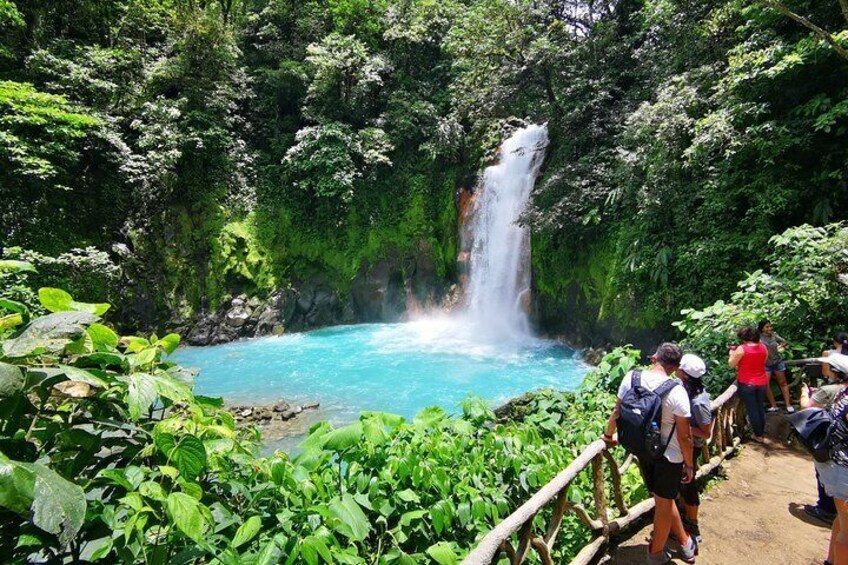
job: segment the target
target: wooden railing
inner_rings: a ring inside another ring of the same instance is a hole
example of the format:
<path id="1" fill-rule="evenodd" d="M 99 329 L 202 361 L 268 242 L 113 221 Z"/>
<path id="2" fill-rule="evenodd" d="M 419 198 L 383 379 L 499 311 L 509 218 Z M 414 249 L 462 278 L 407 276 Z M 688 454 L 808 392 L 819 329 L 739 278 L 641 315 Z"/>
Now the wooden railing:
<path id="1" fill-rule="evenodd" d="M 511 565 L 521 565 L 533 550 L 544 565 L 553 565 L 552 552 L 565 515 L 573 514 L 592 531 L 592 540 L 571 560 L 571 565 L 584 565 L 593 561 L 622 530 L 654 509 L 654 500 L 650 498 L 628 508 L 621 486 L 621 478 L 633 460 L 629 455 L 622 463 L 618 463 L 602 440 L 598 439 L 592 443 L 565 469 L 526 502 L 488 533 L 463 561 L 463 565 L 493 565 L 505 555 Z M 703 449 L 703 456 L 696 477 L 700 478 L 714 471 L 740 444 L 740 430 L 744 428 L 744 410 L 737 409 L 741 406 L 734 383 L 711 403 L 715 422 L 712 436 Z M 593 494 L 591 510 L 571 501 L 568 496 L 569 487 L 582 472 L 591 468 Z M 543 533 L 537 533 L 536 528 L 542 517 L 542 513 L 551 504 L 552 510 Z M 609 507 L 607 477 L 611 482 L 613 513 Z"/>

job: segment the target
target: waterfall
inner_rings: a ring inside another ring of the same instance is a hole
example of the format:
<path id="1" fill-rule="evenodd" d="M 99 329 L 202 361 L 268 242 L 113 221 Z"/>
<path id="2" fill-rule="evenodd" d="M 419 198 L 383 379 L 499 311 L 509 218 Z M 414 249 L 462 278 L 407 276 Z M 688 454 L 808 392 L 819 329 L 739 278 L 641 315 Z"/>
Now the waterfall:
<path id="1" fill-rule="evenodd" d="M 530 292 L 530 243 L 529 230 L 517 223 L 526 206 L 543 160 L 548 139 L 546 125 L 532 125 L 516 131 L 504 142 L 500 150 L 498 163 L 486 169 L 474 197 L 465 232 L 469 273 L 465 296 L 467 311 L 473 320 L 489 332 L 529 335 L 528 315 Z"/>

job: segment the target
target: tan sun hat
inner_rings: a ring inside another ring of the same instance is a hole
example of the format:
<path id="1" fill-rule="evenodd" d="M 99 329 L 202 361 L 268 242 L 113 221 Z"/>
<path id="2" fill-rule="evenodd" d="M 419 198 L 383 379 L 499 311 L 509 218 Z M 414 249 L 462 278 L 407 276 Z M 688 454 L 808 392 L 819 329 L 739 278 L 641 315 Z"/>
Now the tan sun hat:
<path id="1" fill-rule="evenodd" d="M 819 362 L 828 364 L 835 370 L 848 375 L 848 355 L 841 354 L 834 351 L 827 356 L 820 357 L 816 359 Z"/>

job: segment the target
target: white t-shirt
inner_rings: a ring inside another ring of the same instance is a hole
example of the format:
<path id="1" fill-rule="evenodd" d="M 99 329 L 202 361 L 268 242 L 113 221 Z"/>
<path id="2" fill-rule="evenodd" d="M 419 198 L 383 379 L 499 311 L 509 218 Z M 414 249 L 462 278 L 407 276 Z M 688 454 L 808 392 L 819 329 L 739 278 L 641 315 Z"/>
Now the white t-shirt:
<path id="1" fill-rule="evenodd" d="M 668 446 L 664 456 L 672 463 L 679 463 L 684 461 L 677 436 L 677 429 L 669 442 L 669 437 L 675 420 L 675 416 L 687 418 L 691 417 L 690 401 L 683 386 L 675 386 L 665 396 L 662 403 L 661 426 L 660 430 L 663 443 L 668 442 Z M 669 379 L 668 375 L 651 371 L 641 371 L 641 382 L 642 386 L 652 391 L 656 389 L 659 385 Z M 622 399 L 631 388 L 633 371 L 632 371 L 623 378 L 618 391 L 618 398 Z"/>

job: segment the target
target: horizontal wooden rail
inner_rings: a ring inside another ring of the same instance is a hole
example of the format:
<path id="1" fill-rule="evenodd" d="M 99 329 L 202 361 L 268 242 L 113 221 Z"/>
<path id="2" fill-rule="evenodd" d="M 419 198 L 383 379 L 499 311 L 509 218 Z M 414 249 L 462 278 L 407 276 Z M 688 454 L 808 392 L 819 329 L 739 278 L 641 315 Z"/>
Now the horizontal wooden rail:
<path id="1" fill-rule="evenodd" d="M 463 561 L 462 565 L 495 565 L 505 554 L 511 565 L 523 565 L 531 551 L 535 551 L 543 565 L 554 565 L 552 556 L 558 532 L 566 515 L 573 514 L 593 532 L 593 539 L 571 560 L 571 565 L 586 565 L 592 562 L 620 532 L 654 509 L 654 500 L 650 498 L 628 508 L 622 491 L 621 478 L 633 459 L 629 456 L 619 464 L 603 440 L 598 439 L 587 446 L 576 459 L 528 500 L 483 537 Z M 739 433 L 744 424 L 744 413 L 736 393 L 738 388 L 733 384 L 712 402 L 714 424 L 712 437 L 703 448 L 702 461 L 697 473 L 698 479 L 712 472 L 741 444 Z M 593 490 L 591 510 L 569 500 L 568 489 L 581 472 L 591 469 Z M 534 532 L 534 523 L 551 504 L 552 507 L 543 536 Z M 608 507 L 605 462 L 609 472 L 615 512 L 611 513 Z"/>

